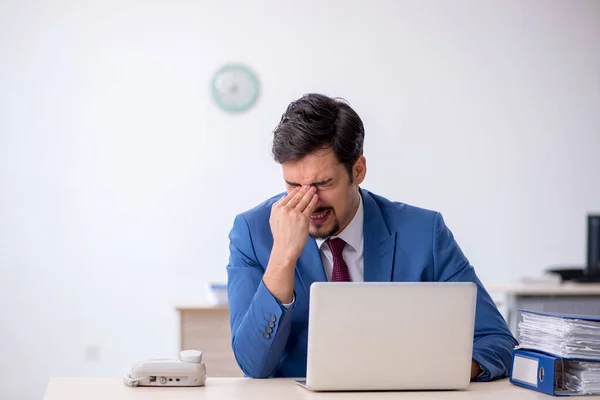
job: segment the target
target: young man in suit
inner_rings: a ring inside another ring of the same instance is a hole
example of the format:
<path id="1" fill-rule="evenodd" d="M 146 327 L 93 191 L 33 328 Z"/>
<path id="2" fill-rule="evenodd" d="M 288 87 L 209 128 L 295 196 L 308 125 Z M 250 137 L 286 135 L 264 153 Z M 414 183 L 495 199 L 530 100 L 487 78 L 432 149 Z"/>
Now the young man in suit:
<path id="1" fill-rule="evenodd" d="M 471 376 L 473 380 L 486 381 L 508 375 L 512 350 L 517 342 L 439 213 L 388 200 L 360 187 L 367 170 L 363 152 L 364 130 L 361 119 L 347 103 L 318 94 L 308 94 L 289 105 L 275 130 L 272 150 L 275 159 L 282 167 L 288 193 L 275 196 L 236 217 L 230 235 L 230 259 L 227 267 L 232 346 L 237 361 L 246 376 L 257 378 L 278 377 L 302 377 L 306 375 L 309 291 L 311 283 L 318 281 L 466 281 L 475 282 L 478 288 Z"/>

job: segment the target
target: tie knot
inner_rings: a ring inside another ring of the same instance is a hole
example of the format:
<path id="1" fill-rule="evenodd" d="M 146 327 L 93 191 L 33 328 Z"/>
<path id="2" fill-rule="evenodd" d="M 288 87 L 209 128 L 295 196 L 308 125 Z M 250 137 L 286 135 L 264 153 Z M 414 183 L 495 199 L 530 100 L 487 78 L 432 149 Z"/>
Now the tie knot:
<path id="1" fill-rule="evenodd" d="M 329 246 L 334 257 L 342 257 L 342 253 L 345 245 L 346 243 L 343 239 L 339 238 L 333 238 L 327 240 Z"/>

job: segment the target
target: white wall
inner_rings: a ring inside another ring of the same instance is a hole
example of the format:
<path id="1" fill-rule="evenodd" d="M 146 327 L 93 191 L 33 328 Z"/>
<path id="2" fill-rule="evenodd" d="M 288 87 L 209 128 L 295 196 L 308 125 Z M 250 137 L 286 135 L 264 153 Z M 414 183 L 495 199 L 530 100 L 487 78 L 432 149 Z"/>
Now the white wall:
<path id="1" fill-rule="evenodd" d="M 204 285 L 211 280 L 224 280 L 229 230 L 234 215 L 283 189 L 280 170 L 270 157 L 271 132 L 288 102 L 306 92 L 317 91 L 347 98 L 364 119 L 369 172 L 365 187 L 399 201 L 441 210 L 485 284 L 506 283 L 540 273 L 547 265 L 585 262 L 585 213 L 600 210 L 600 4 L 596 1 L 353 1 L 253 2 L 217 1 L 76 1 L 44 2 L 5 0 L 0 3 L 0 345 L 0 399 L 40 399 L 49 376 L 122 376 L 136 359 L 177 354 L 176 302 L 204 302 Z M 259 73 L 263 89 L 258 105 L 249 113 L 233 117 L 220 111 L 210 102 L 208 84 L 212 73 L 227 60 L 247 63 Z M 99 346 L 99 361 L 85 361 L 85 346 Z"/>

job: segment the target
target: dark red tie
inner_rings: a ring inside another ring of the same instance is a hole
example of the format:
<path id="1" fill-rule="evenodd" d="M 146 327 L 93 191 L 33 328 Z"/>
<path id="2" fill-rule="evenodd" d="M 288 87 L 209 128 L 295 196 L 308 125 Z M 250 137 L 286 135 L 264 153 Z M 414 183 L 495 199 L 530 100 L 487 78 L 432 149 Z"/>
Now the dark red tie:
<path id="1" fill-rule="evenodd" d="M 332 253 L 333 257 L 333 263 L 332 282 L 351 282 L 348 267 L 342 256 L 344 247 L 346 243 L 345 241 L 339 238 L 334 238 L 327 241 Z"/>

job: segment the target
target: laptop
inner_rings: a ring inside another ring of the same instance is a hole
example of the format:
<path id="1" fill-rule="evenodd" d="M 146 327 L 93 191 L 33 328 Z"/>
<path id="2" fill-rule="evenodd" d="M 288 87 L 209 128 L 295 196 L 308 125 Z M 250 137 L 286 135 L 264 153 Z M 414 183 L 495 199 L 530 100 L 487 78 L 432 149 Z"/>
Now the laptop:
<path id="1" fill-rule="evenodd" d="M 296 382 L 312 391 L 439 390 L 465 389 L 470 382 L 477 286 L 471 282 L 448 283 L 444 282 L 350 282 L 346 283 L 316 282 L 311 285 L 308 334 L 307 373 L 306 380 Z"/>

